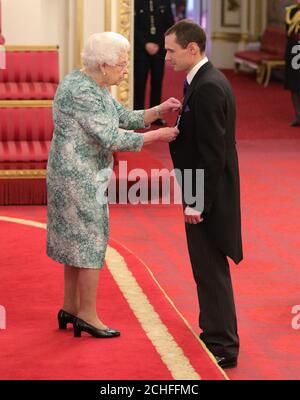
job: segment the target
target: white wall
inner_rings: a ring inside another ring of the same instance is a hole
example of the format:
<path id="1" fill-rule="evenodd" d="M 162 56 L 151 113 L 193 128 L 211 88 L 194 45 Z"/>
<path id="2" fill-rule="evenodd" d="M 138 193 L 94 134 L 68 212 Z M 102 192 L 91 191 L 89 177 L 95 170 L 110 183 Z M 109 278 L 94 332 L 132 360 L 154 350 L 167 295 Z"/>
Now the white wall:
<path id="1" fill-rule="evenodd" d="M 75 62 L 74 52 L 76 47 L 75 45 L 76 15 L 75 10 L 76 0 L 2 0 L 2 32 L 6 40 L 6 45 L 58 45 L 60 58 L 60 78 L 74 68 Z M 83 21 L 83 43 L 91 33 L 104 31 L 104 0 L 84 0 Z"/>
<path id="2" fill-rule="evenodd" d="M 92 33 L 100 32 L 104 30 L 105 20 L 105 13 L 104 0 L 85 0 L 84 5 L 84 43 L 87 39 Z"/>
<path id="3" fill-rule="evenodd" d="M 65 15 L 64 14 L 64 0 L 2 0 L 2 5 L 3 33 L 6 39 L 6 44 L 20 44 L 25 45 L 36 44 L 40 45 L 51 44 L 59 44 L 62 40 L 64 36 Z"/>
<path id="4" fill-rule="evenodd" d="M 67 19 L 66 12 L 66 0 L 2 0 L 2 32 L 6 40 L 6 45 L 59 45 L 60 49 L 60 75 L 64 74 L 64 54 L 66 50 L 66 45 L 65 28 Z"/>

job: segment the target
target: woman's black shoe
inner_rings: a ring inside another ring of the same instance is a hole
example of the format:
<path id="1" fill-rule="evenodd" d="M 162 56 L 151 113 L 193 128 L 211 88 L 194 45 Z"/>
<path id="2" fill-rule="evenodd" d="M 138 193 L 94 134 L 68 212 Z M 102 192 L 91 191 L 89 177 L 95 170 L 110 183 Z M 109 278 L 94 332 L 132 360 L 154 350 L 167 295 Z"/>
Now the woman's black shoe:
<path id="1" fill-rule="evenodd" d="M 74 337 L 81 337 L 81 331 L 86 332 L 93 336 L 93 337 L 100 338 L 111 338 L 120 336 L 120 332 L 116 330 L 114 330 L 110 328 L 104 329 L 106 330 L 99 329 L 87 323 L 83 320 L 79 318 L 75 318 L 73 323 L 74 333 Z"/>
<path id="2" fill-rule="evenodd" d="M 59 329 L 63 330 L 67 328 L 67 323 L 73 323 L 75 318 L 76 318 L 75 316 L 67 312 L 62 309 L 58 312 L 57 318 L 58 320 Z"/>

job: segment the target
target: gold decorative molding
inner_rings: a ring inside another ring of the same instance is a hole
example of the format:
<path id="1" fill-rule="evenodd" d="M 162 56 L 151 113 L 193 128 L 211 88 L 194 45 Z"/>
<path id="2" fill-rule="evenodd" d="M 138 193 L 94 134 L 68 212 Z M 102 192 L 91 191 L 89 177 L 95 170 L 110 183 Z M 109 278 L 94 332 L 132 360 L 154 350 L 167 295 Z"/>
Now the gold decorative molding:
<path id="1" fill-rule="evenodd" d="M 57 45 L 4 45 L 1 47 L 4 47 L 6 51 L 57 51 L 59 50 L 59 46 Z"/>
<path id="2" fill-rule="evenodd" d="M 76 67 L 81 67 L 81 54 L 83 47 L 83 37 L 84 15 L 84 0 L 76 0 L 76 20 L 75 41 L 75 63 Z"/>
<path id="3" fill-rule="evenodd" d="M 35 107 L 41 108 L 48 107 L 52 107 L 53 101 L 54 100 L 0 100 L 0 107 L 7 107 L 5 108 L 14 107 L 20 107 L 18 108 L 26 107 L 30 107 L 37 108 Z"/>
<path id="4" fill-rule="evenodd" d="M 33 169 L 29 170 L 0 170 L 0 179 L 45 179 L 46 177 L 46 169 Z"/>
<path id="5" fill-rule="evenodd" d="M 247 43 L 253 41 L 257 41 L 258 37 L 253 35 L 249 35 L 248 33 L 242 33 L 244 34 L 239 33 L 219 32 L 214 32 L 211 37 L 213 41 L 222 41 L 234 43 L 244 42 Z"/>
<path id="6" fill-rule="evenodd" d="M 131 19 L 131 10 L 132 0 L 118 0 L 118 11 L 119 9 L 118 18 L 118 32 L 127 38 L 130 43 L 131 39 L 131 26 L 132 28 Z M 130 71 L 132 67 L 132 57 L 130 54 L 129 65 L 129 70 L 127 76 L 118 87 L 118 99 L 124 106 L 129 107 L 130 105 L 130 95 L 129 97 L 130 89 Z"/>
<path id="7" fill-rule="evenodd" d="M 212 37 L 211 37 L 213 41 L 220 40 L 218 41 L 235 42 L 240 42 L 241 38 L 241 34 L 239 33 L 220 32 L 214 32 L 213 34 L 212 32 Z"/>

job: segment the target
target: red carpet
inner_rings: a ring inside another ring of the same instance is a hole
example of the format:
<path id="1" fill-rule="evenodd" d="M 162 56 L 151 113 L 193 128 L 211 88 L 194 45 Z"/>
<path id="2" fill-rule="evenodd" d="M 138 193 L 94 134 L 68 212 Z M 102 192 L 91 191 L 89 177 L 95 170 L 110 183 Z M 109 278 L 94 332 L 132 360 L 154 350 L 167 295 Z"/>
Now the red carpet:
<path id="1" fill-rule="evenodd" d="M 97 379 L 101 380 L 124 379 L 171 379 L 175 377 L 182 379 L 186 372 L 186 379 L 224 379 L 222 372 L 211 360 L 197 339 L 164 296 L 149 274 L 145 266 L 124 248 L 116 243 L 112 242 L 113 247 L 125 260 L 129 268 L 151 303 L 150 308 L 158 313 L 163 323 L 163 335 L 153 340 L 153 331 L 161 329 L 156 324 L 146 332 L 125 299 L 130 299 L 130 293 L 125 291 L 121 292 L 107 267 L 101 274 L 98 307 L 101 318 L 111 326 L 120 329 L 122 333 L 121 338 L 109 340 L 98 340 L 86 335 L 79 339 L 74 337 L 71 329 L 62 332 L 57 329 L 56 314 L 62 299 L 62 268 L 45 256 L 45 230 L 11 222 L 0 221 L 1 237 L 5 238 L 2 242 L 0 258 L 2 268 L 0 286 L 0 302 L 7 310 L 6 330 L 0 330 L 0 350 L 1 356 L 0 373 L 1 379 Z M 167 354 L 162 358 L 160 353 L 166 351 L 171 342 L 167 340 L 170 333 L 174 351 L 179 353 L 178 360 L 174 359 L 166 363 Z M 45 208 L 35 208 L 40 220 L 45 220 Z M 21 208 L 15 213 L 3 207 L 0 214 L 13 215 L 20 214 Z M 34 209 L 27 208 L 30 213 Z"/>

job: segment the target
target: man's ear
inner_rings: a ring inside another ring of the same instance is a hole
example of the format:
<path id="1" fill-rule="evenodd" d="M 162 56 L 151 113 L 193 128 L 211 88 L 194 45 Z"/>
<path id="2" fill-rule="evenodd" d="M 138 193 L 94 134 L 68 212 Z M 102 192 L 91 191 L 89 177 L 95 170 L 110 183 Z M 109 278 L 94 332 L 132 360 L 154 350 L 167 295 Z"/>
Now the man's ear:
<path id="1" fill-rule="evenodd" d="M 192 42 L 191 43 L 190 42 L 188 46 L 189 52 L 193 55 L 197 55 L 199 52 L 199 46 L 196 44 L 198 43 Z"/>

